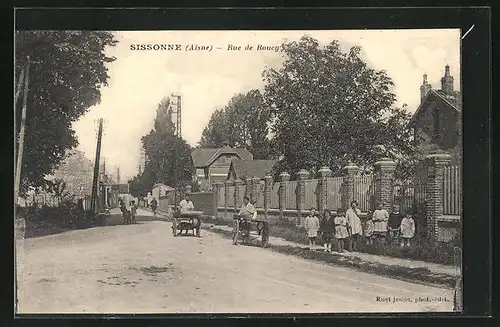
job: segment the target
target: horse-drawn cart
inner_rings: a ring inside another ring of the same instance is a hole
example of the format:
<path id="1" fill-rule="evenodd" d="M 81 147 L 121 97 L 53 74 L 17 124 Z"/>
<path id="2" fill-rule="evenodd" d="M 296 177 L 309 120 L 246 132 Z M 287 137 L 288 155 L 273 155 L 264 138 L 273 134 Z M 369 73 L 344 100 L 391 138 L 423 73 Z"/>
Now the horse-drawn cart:
<path id="1" fill-rule="evenodd" d="M 174 237 L 181 235 L 184 230 L 186 236 L 189 230 L 193 230 L 193 234 L 199 237 L 201 236 L 200 232 L 201 228 L 201 221 L 200 216 L 204 213 L 201 211 L 193 211 L 185 212 L 181 213 L 180 211 L 175 211 L 173 217 L 172 231 Z"/>
<path id="2" fill-rule="evenodd" d="M 238 244 L 238 240 L 242 239 L 243 244 L 249 244 L 252 240 L 256 240 L 260 239 L 260 245 L 264 247 L 268 246 L 269 240 L 269 223 L 265 221 L 261 220 L 251 219 L 247 219 L 239 215 L 234 215 L 233 235 L 233 243 L 234 245 Z"/>

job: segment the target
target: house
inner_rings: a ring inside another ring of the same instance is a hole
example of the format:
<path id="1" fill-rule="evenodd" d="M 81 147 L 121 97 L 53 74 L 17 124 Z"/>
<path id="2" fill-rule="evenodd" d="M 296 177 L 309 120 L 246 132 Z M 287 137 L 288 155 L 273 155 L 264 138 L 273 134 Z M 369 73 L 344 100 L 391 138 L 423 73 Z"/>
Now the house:
<path id="1" fill-rule="evenodd" d="M 249 160 L 253 160 L 253 155 L 245 148 L 232 148 L 227 145 L 221 148 L 196 148 L 191 154 L 191 156 L 195 170 L 193 180 L 198 182 L 200 189 L 205 191 L 210 190 L 213 182 L 217 181 L 226 182 L 232 159 Z"/>
<path id="2" fill-rule="evenodd" d="M 152 197 L 158 200 L 160 199 L 160 197 L 166 196 L 171 192 L 175 191 L 175 189 L 162 183 L 155 183 L 157 184 L 153 185 L 151 195 L 152 193 Z"/>
<path id="3" fill-rule="evenodd" d="M 420 151 L 424 154 L 430 153 L 431 151 L 440 150 L 447 152 L 452 156 L 452 165 L 460 164 L 462 151 L 461 134 L 461 112 L 462 108 L 461 93 L 453 89 L 453 76 L 451 76 L 449 66 L 445 65 L 445 75 L 441 79 L 441 89 L 436 90 L 428 83 L 426 74 L 423 75 L 423 83 L 420 88 L 421 98 L 421 102 L 410 121 L 410 126 L 414 132 L 414 137 L 418 142 Z"/>
<path id="4" fill-rule="evenodd" d="M 238 179 L 244 180 L 247 178 L 252 178 L 257 177 L 262 181 L 266 175 L 271 173 L 273 168 L 277 161 L 275 160 L 253 160 L 247 161 L 239 159 L 232 159 L 231 163 L 227 177 L 227 180 L 234 181 Z"/>
<path id="5" fill-rule="evenodd" d="M 91 195 L 92 191 L 93 174 L 94 172 L 92 161 L 87 158 L 83 152 L 76 149 L 73 149 L 68 151 L 64 159 L 52 175 L 47 177 L 47 179 L 60 179 L 66 182 L 66 192 L 77 197 L 82 197 Z"/>

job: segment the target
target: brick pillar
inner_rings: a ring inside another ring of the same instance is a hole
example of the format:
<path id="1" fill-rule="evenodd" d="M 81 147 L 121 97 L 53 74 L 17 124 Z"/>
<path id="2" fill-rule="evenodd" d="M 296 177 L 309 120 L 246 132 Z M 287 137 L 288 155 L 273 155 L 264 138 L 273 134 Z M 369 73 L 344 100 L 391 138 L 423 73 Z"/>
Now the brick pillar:
<path id="1" fill-rule="evenodd" d="M 349 162 L 348 165 L 343 168 L 344 172 L 342 190 L 342 208 L 347 210 L 350 206 L 350 202 L 354 200 L 354 185 L 355 181 L 354 177 L 359 173 L 360 169 L 355 163 Z"/>
<path id="2" fill-rule="evenodd" d="M 252 201 L 253 187 L 253 183 L 251 178 L 246 178 L 245 181 L 245 196 L 247 196 L 250 200 L 251 203 Z"/>
<path id="3" fill-rule="evenodd" d="M 392 210 L 393 200 L 393 195 L 394 173 L 396 167 L 396 163 L 392 160 L 388 158 L 383 158 L 374 164 L 375 172 L 374 197 L 375 195 L 376 204 L 381 203 L 385 204 L 386 208 L 389 212 Z"/>
<path id="4" fill-rule="evenodd" d="M 260 190 L 260 178 L 256 177 L 253 177 L 252 180 L 252 193 L 251 197 L 250 197 L 255 206 L 257 206 L 256 204 L 257 202 Z"/>
<path id="5" fill-rule="evenodd" d="M 243 183 L 240 179 L 236 179 L 234 183 L 235 188 L 234 195 L 234 205 L 236 210 L 238 210 L 242 205 L 242 200 L 243 198 L 241 194 L 240 193 L 240 187 Z"/>
<path id="6" fill-rule="evenodd" d="M 436 153 L 425 156 L 426 178 L 426 208 L 427 236 L 429 240 L 436 242 L 438 239 L 438 219 L 443 213 L 443 189 L 444 167 L 451 162 L 451 155 L 444 153 Z"/>
<path id="7" fill-rule="evenodd" d="M 332 171 L 327 167 L 323 167 L 317 172 L 319 173 L 318 188 L 317 197 L 318 201 L 318 210 L 320 213 L 322 215 L 327 206 L 327 197 L 328 193 L 327 186 L 327 178 L 328 178 L 332 175 Z"/>
<path id="8" fill-rule="evenodd" d="M 286 189 L 287 183 L 290 179 L 290 175 L 286 172 L 282 172 L 279 177 L 280 179 L 279 198 L 279 202 L 280 218 L 283 218 L 283 211 L 285 210 L 286 200 Z"/>
<path id="9" fill-rule="evenodd" d="M 304 221 L 303 214 L 306 212 L 307 208 L 305 208 L 305 180 L 309 179 L 309 175 L 310 175 L 308 171 L 303 169 L 303 170 L 299 171 L 298 174 L 298 180 L 296 193 L 297 195 L 297 199 L 298 223 L 301 227 L 302 226 L 304 225 Z"/>
<path id="10" fill-rule="evenodd" d="M 267 221 L 268 217 L 268 212 L 271 207 L 271 196 L 273 179 L 271 175 L 267 175 L 265 176 L 264 193 L 264 212 L 265 218 Z"/>
<path id="11" fill-rule="evenodd" d="M 233 186 L 235 184 L 233 182 L 228 180 L 228 181 L 225 182 L 225 193 L 224 216 L 227 217 L 227 214 L 229 205 L 229 201 L 234 201 L 230 197 L 229 187 Z"/>

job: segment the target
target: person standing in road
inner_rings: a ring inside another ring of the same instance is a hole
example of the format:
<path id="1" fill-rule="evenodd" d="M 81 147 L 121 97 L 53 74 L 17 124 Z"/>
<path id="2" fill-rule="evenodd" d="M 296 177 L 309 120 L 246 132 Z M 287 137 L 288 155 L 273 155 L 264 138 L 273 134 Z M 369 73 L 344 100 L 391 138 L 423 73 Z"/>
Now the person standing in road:
<path id="1" fill-rule="evenodd" d="M 158 203 L 156 199 L 154 198 L 153 198 L 150 203 L 151 210 L 153 211 L 153 216 L 155 217 L 157 206 Z"/>
<path id="2" fill-rule="evenodd" d="M 384 207 L 383 203 L 380 202 L 377 207 L 377 211 L 376 209 L 373 214 L 374 232 L 374 236 L 376 237 L 378 245 L 384 245 L 387 232 L 387 222 L 389 218 L 389 215 L 387 211 Z"/>
<path id="3" fill-rule="evenodd" d="M 346 214 L 346 218 L 347 218 L 350 237 L 349 238 L 349 251 L 357 251 L 357 246 L 359 238 L 363 235 L 362 227 L 360 218 L 361 212 L 359 208 L 358 209 L 358 204 L 356 200 L 352 200 L 351 203 L 351 207 L 347 210 Z"/>
<path id="4" fill-rule="evenodd" d="M 318 232 L 320 227 L 320 223 L 318 218 L 316 215 L 315 207 L 310 209 L 310 213 L 306 218 L 304 224 L 304 226 L 306 230 L 309 242 L 310 249 L 315 249 L 316 245 L 316 240 Z"/>
<path id="5" fill-rule="evenodd" d="M 138 207 L 134 200 L 132 200 L 131 203 L 131 220 L 135 225 L 136 221 L 137 209 Z"/>
<path id="6" fill-rule="evenodd" d="M 324 216 L 321 222 L 320 230 L 323 239 L 324 247 L 325 252 L 331 252 L 331 244 L 335 231 L 335 224 L 334 220 L 331 216 L 331 212 L 328 210 L 324 210 Z"/>

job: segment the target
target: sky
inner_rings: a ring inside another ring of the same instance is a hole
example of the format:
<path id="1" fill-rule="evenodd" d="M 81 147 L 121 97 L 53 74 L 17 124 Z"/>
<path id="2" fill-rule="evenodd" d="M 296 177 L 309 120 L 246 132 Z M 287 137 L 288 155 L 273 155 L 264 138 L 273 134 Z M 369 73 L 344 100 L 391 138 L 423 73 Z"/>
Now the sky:
<path id="1" fill-rule="evenodd" d="M 444 68 L 447 63 L 454 80 L 454 88 L 460 91 L 460 31 L 456 29 L 424 30 L 341 30 L 319 31 L 125 31 L 113 32 L 119 42 L 116 46 L 106 49 L 106 55 L 116 57 L 115 61 L 107 65 L 110 78 L 107 86 L 101 89 L 101 102 L 92 108 L 73 125 L 79 141 L 78 149 L 84 152 L 89 159 L 95 159 L 97 132 L 97 118 L 104 118 L 104 130 L 102 144 L 102 156 L 106 158 L 106 170 L 114 175 L 118 166 L 122 182 L 136 175 L 140 158 L 141 137 L 151 130 L 157 107 L 162 98 L 174 94 L 182 95 L 182 137 L 194 147 L 200 139 L 202 131 L 208 122 L 213 111 L 226 105 L 233 95 L 263 88 L 262 73 L 266 67 L 281 67 L 282 53 L 271 50 L 264 51 L 255 49 L 259 46 L 278 46 L 285 40 L 298 40 L 306 34 L 316 39 L 323 46 L 337 39 L 345 53 L 354 45 L 361 46 L 363 58 L 372 69 L 385 70 L 395 85 L 393 91 L 396 95 L 398 107 L 406 102 L 408 111 L 414 112 L 419 105 L 422 76 L 425 72 L 434 89 L 440 89 L 440 80 L 444 73 Z M 165 51 L 131 50 L 132 44 L 180 44 L 183 51 Z M 187 45 L 212 46 L 212 51 L 186 51 Z M 241 50 L 228 50 L 229 46 L 241 46 Z M 244 51 L 247 45 L 253 46 L 252 50 Z"/>

